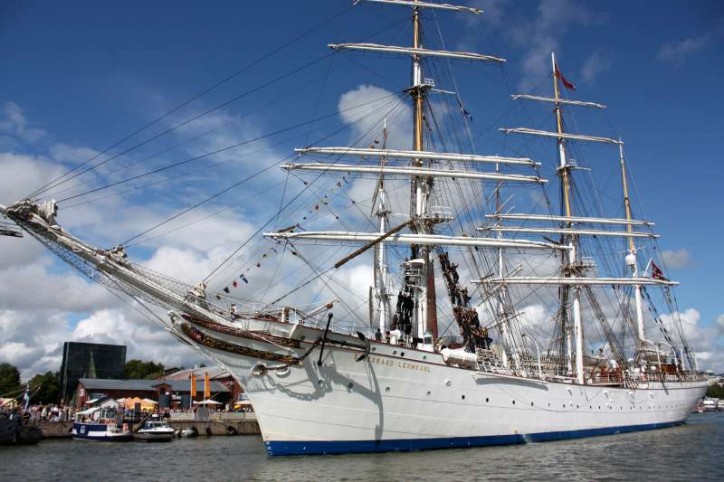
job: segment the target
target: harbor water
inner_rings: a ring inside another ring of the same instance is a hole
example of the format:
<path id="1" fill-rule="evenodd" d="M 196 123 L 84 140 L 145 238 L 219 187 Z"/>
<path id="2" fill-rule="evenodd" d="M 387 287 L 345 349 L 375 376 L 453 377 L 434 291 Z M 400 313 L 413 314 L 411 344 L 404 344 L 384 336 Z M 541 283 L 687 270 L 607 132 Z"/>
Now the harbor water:
<path id="1" fill-rule="evenodd" d="M 660 430 L 556 442 L 510 446 L 408 453 L 267 458 L 260 436 L 221 436 L 180 439 L 165 444 L 87 442 L 68 440 L 44 440 L 38 446 L 0 447 L 0 480 L 47 481 L 85 480 L 94 481 L 194 481 L 198 480 L 235 481 L 441 481 L 534 480 L 626 481 L 647 480 L 670 481 L 724 481 L 724 412 L 693 414 L 685 426 Z"/>

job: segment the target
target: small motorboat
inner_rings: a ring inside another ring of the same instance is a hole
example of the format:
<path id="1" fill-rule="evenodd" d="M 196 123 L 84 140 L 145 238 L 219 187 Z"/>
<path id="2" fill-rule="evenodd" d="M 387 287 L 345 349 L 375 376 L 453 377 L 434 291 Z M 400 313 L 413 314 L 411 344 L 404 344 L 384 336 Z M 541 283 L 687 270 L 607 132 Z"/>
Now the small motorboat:
<path id="1" fill-rule="evenodd" d="M 134 436 L 135 440 L 150 442 L 167 442 L 172 440 L 175 436 L 175 431 L 166 421 L 156 417 L 152 417 L 144 422 L 141 428 L 137 430 Z"/>
<path id="2" fill-rule="evenodd" d="M 195 426 L 192 426 L 185 428 L 177 432 L 178 437 L 183 438 L 191 438 L 198 437 L 199 433 L 197 428 Z"/>

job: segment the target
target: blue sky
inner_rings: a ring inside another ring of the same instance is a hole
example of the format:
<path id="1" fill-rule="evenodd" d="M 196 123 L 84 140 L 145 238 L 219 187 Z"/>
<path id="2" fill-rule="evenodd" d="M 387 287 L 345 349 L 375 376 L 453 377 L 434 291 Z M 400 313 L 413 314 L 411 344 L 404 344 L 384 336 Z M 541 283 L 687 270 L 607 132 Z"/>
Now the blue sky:
<path id="1" fill-rule="evenodd" d="M 501 125 L 501 113 L 510 112 L 508 92 L 526 88 L 546 94 L 550 50 L 556 50 L 562 72 L 578 87 L 573 97 L 608 104 L 597 134 L 623 136 L 641 207 L 640 216 L 656 221 L 670 276 L 682 283 L 677 295 L 681 312 L 707 331 L 701 341 L 711 353 L 711 367 L 724 372 L 724 359 L 721 355 L 724 314 L 720 276 L 724 263 L 720 240 L 724 235 L 721 162 L 724 149 L 724 4 L 718 1 L 606 2 L 480 0 L 471 3 L 487 12 L 479 17 L 439 14 L 448 48 L 480 51 L 509 59 L 504 68 L 463 65 L 458 89 L 472 113 L 480 151 L 493 152 L 505 145 L 495 131 Z M 403 9 L 361 4 L 352 9 L 350 0 L 325 0 L 300 2 L 178 1 L 6 1 L 0 5 L 0 202 L 6 204 L 34 190 L 64 168 L 75 165 L 257 59 L 267 59 L 149 131 L 154 132 L 300 66 L 328 55 L 328 42 L 368 41 L 375 32 L 385 41 L 400 44 L 410 37 Z M 28 240 L 0 239 L 0 273 L 6 288 L 0 292 L 0 322 L 6 333 L 15 333 L 0 350 L 1 356 L 30 372 L 53 366 L 59 352 L 51 337 L 36 340 L 18 326 L 42 318 L 42 326 L 63 326 L 56 336 L 112 338 L 112 330 L 130 320 L 107 294 L 58 267 Z M 336 111 L 341 96 L 364 83 L 399 92 L 408 82 L 406 62 L 340 55 L 318 62 L 253 97 L 237 100 L 202 126 L 190 127 L 185 134 L 194 136 L 232 121 L 242 137 L 271 132 L 297 116 L 300 120 Z M 121 242 L 185 205 L 173 193 L 195 200 L 200 194 L 188 186 L 154 190 L 155 198 L 134 197 L 133 215 L 123 216 L 116 225 L 102 230 L 96 225 L 117 215 L 111 208 L 100 212 L 85 204 L 69 213 L 71 223 L 103 244 Z M 236 206 L 207 230 L 229 245 L 251 230 L 263 200 L 237 191 L 228 201 Z M 214 267 L 214 255 L 177 249 L 201 250 L 190 238 L 171 247 L 160 242 L 139 247 L 135 254 L 155 259 L 158 269 L 187 262 L 190 270 Z M 27 294 L 33 285 L 58 286 L 66 281 L 87 294 L 56 307 L 50 301 L 37 313 L 7 286 L 23 272 Z M 132 341 L 129 355 L 141 358 L 150 347 L 161 347 L 169 363 L 187 364 L 195 357 L 149 326 Z M 271 139 L 259 148 L 261 163 L 277 161 L 294 147 L 316 140 L 318 131 L 311 129 Z M 125 163 L 109 163 L 106 174 L 111 180 L 140 168 L 138 161 L 178 142 L 173 135 L 123 158 Z M 250 165 L 236 163 L 230 153 L 226 165 L 209 178 L 198 172 L 198 188 L 206 184 L 223 187 Z M 223 127 L 212 141 L 184 150 L 184 155 L 223 144 L 231 134 Z M 335 16 L 335 20 L 298 39 L 294 46 L 274 53 L 275 49 Z M 278 177 L 258 181 L 273 190 L 280 186 Z M 142 208 L 152 205 L 160 209 L 159 218 Z M 161 158 L 181 160 L 181 151 Z"/>

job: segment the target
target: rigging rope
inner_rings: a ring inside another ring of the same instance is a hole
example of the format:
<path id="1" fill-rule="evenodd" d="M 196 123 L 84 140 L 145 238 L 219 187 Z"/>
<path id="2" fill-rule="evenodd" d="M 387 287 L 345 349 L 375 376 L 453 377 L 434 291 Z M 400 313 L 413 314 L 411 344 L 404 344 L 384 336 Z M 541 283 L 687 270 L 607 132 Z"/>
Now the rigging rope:
<path id="1" fill-rule="evenodd" d="M 214 84 L 168 111 L 145 125 L 104 149 L 74 168 L 30 194 L 27 198 L 34 198 L 51 189 L 65 183 L 102 164 L 128 151 L 116 155 L 91 168 L 64 179 L 75 171 L 87 165 L 100 156 L 129 139 L 142 132 L 186 106 L 240 75 L 265 60 L 272 57 L 298 41 L 351 10 L 354 6 L 350 6 L 346 8 L 281 45 L 270 52 L 258 58 L 220 81 Z M 185 125 L 182 124 L 173 129 Z"/>

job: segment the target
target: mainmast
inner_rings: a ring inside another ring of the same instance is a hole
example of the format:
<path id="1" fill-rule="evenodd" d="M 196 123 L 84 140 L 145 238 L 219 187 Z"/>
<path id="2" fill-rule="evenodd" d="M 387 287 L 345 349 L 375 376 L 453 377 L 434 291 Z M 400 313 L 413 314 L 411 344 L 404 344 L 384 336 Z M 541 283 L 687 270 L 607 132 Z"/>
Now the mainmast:
<path id="1" fill-rule="evenodd" d="M 571 205 L 570 171 L 572 167 L 567 161 L 563 128 L 561 105 L 559 101 L 559 73 L 555 59 L 555 54 L 551 53 L 554 92 L 556 124 L 558 136 L 557 140 L 559 163 L 558 173 L 561 179 L 562 201 L 562 215 L 569 218 L 573 215 Z M 573 286 L 573 298 L 571 307 L 575 340 L 575 372 L 578 383 L 583 384 L 583 338 L 580 305 L 580 290 L 579 286 Z M 563 269 L 564 277 L 575 277 L 577 273 L 575 271 L 577 252 L 577 236 L 573 234 L 563 234 L 563 243 L 570 248 L 564 258 Z M 568 285 L 562 285 L 560 289 L 561 297 L 561 315 L 564 322 L 568 319 L 567 305 L 571 289 Z M 563 334 L 566 338 L 570 362 L 570 327 L 564 326 Z M 570 221 L 564 224 L 569 230 L 573 225 Z"/>

